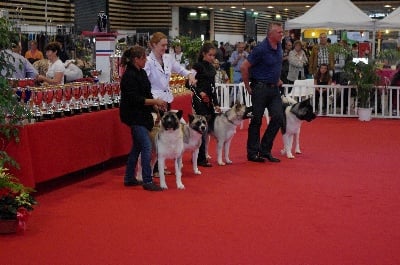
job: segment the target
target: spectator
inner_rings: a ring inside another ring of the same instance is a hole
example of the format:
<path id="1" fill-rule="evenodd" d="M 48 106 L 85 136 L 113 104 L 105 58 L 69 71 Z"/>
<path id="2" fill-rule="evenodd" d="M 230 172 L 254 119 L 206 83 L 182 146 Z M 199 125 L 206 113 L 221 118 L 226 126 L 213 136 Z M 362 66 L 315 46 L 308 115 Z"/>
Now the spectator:
<path id="1" fill-rule="evenodd" d="M 293 85 L 294 81 L 300 79 L 300 80 L 305 79 L 304 66 L 305 65 L 307 64 L 308 60 L 306 55 L 302 48 L 302 44 L 300 40 L 298 40 L 294 42 L 294 49 L 289 52 L 289 69 L 287 77 L 287 80 Z"/>
<path id="2" fill-rule="evenodd" d="M 218 59 L 214 59 L 213 64 L 216 70 L 215 81 L 215 83 L 220 84 L 224 83 L 228 83 L 229 81 L 229 77 L 226 72 L 226 71 L 221 69 L 220 65 L 220 61 L 219 63 Z"/>
<path id="3" fill-rule="evenodd" d="M 8 70 L 2 67 L 1 68 L 1 75 L 4 76 L 12 78 L 20 79 L 27 78 L 36 78 L 38 74 L 37 70 L 33 67 L 33 66 L 26 58 L 19 54 L 14 52 L 10 49 L 1 49 L 0 52 L 2 55 L 1 57 L 12 66 L 13 69 L 9 69 L 12 71 L 6 71 Z"/>
<path id="4" fill-rule="evenodd" d="M 326 33 L 321 33 L 319 39 L 320 39 L 320 43 L 319 44 L 315 44 L 312 49 L 311 54 L 309 61 L 309 73 L 315 75 L 322 64 L 326 64 L 328 67 L 328 71 L 332 72 L 333 74 L 334 66 L 334 54 L 327 49 L 329 45 L 327 41 L 327 37 Z"/>
<path id="5" fill-rule="evenodd" d="M 288 78 L 287 78 L 289 70 L 289 54 L 292 49 L 292 43 L 289 39 L 285 42 L 285 46 L 283 52 L 282 62 L 281 79 L 282 80 L 284 84 L 288 84 Z"/>
<path id="6" fill-rule="evenodd" d="M 60 44 L 57 42 L 51 42 L 45 47 L 46 52 L 46 56 L 49 61 L 49 66 L 45 77 L 44 75 L 40 75 L 37 77 L 38 81 L 53 85 L 64 84 L 64 76 L 65 68 L 64 64 L 59 58 L 59 54 L 61 50 Z"/>
<path id="7" fill-rule="evenodd" d="M 26 57 L 29 61 L 29 62 L 33 64 L 35 61 L 39 60 L 44 59 L 43 53 L 39 50 L 37 49 L 38 45 L 36 40 L 31 40 L 29 44 L 30 45 L 30 49 L 25 53 L 25 59 Z"/>
<path id="8" fill-rule="evenodd" d="M 315 76 L 314 77 L 314 85 L 330 85 L 332 81 L 332 80 L 331 76 L 328 70 L 328 65 L 326 64 L 321 64 Z M 318 87 L 316 88 L 315 101 L 317 111 L 319 108 L 320 98 L 322 95 L 322 111 L 326 113 L 327 95 L 327 88 Z"/>
<path id="9" fill-rule="evenodd" d="M 398 62 L 396 66 L 396 72 L 393 76 L 391 81 L 390 86 L 400 86 L 400 62 Z M 392 97 L 392 115 L 396 116 L 398 114 L 397 111 L 398 102 L 397 101 L 398 95 L 398 90 L 394 90 Z"/>
<path id="10" fill-rule="evenodd" d="M 233 69 L 233 83 L 239 83 L 243 81 L 242 79 L 241 72 L 240 68 L 242 64 L 248 56 L 250 54 L 244 50 L 245 48 L 245 43 L 241 42 L 237 42 L 236 49 L 232 54 L 229 60 Z"/>

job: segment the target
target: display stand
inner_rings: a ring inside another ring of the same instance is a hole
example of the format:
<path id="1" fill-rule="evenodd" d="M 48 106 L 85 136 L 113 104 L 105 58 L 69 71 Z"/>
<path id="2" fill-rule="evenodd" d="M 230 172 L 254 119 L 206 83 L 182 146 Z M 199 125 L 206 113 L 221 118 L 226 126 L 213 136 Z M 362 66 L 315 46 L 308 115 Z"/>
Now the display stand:
<path id="1" fill-rule="evenodd" d="M 95 40 L 95 56 L 96 60 L 95 62 L 96 66 L 96 70 L 101 71 L 101 75 L 97 76 L 100 82 L 110 82 L 111 77 L 110 66 L 110 56 L 114 54 L 115 48 L 115 44 L 117 36 L 117 33 L 95 32 L 84 31 L 82 34 L 84 36 L 93 37 Z"/>

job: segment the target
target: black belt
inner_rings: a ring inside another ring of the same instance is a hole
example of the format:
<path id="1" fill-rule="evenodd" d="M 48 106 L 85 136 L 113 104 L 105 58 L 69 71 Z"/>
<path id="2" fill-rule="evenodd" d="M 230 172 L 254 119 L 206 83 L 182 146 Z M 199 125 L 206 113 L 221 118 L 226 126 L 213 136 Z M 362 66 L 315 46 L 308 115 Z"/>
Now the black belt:
<path id="1" fill-rule="evenodd" d="M 259 80 L 252 80 L 251 82 L 257 83 L 261 83 L 266 86 L 269 87 L 273 87 L 271 88 L 278 87 L 275 83 L 271 83 L 267 81 Z"/>

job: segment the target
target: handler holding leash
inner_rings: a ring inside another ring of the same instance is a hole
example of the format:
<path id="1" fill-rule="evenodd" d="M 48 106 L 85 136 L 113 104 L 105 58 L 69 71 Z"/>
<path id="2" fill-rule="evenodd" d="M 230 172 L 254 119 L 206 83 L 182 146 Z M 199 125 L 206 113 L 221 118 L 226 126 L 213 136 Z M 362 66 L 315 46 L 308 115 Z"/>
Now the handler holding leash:
<path id="1" fill-rule="evenodd" d="M 273 157 L 271 153 L 273 142 L 283 122 L 282 102 L 279 88 L 282 84 L 280 78 L 282 63 L 282 49 L 281 42 L 283 35 L 283 29 L 281 23 L 271 23 L 268 28 L 267 33 L 267 37 L 257 46 L 253 49 L 251 53 L 241 66 L 242 77 L 246 90 L 252 95 L 251 99 L 253 108 L 251 121 L 248 128 L 247 155 L 248 160 L 254 162 L 264 162 L 264 157 L 271 162 L 281 162 L 278 158 Z M 260 131 L 265 108 L 267 108 L 271 118 L 271 120 L 260 142 Z M 251 81 L 251 86 L 248 82 Z"/>

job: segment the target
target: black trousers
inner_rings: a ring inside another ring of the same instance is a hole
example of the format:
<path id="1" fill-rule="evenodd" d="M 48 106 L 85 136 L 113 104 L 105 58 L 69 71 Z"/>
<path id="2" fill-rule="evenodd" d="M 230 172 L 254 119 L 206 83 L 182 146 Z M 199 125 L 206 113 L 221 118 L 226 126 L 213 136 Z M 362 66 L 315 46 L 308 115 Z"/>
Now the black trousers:
<path id="1" fill-rule="evenodd" d="M 251 83 L 252 93 L 252 97 L 251 97 L 253 109 L 251 121 L 248 129 L 247 152 L 247 156 L 251 157 L 262 154 L 267 154 L 271 152 L 274 140 L 279 130 L 283 124 L 283 117 L 282 102 L 279 88 L 278 86 L 256 81 Z M 270 122 L 265 131 L 260 142 L 260 131 L 265 110 L 266 107 L 271 118 Z"/>

